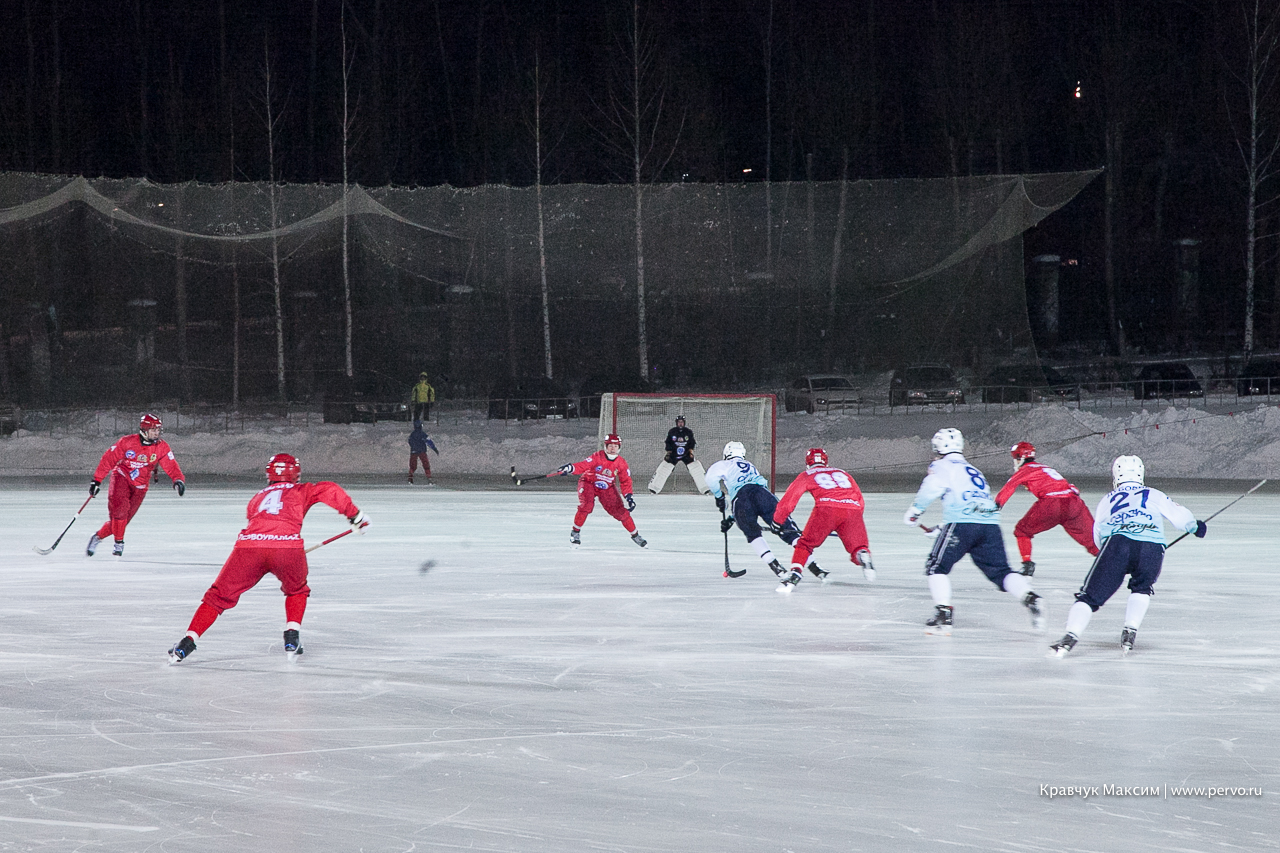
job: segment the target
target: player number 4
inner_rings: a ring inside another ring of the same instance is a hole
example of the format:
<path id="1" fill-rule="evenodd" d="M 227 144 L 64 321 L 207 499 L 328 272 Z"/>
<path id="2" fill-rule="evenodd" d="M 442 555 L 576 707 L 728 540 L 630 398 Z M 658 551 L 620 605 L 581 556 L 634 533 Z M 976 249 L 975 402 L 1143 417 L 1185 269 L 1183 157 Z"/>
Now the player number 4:
<path id="1" fill-rule="evenodd" d="M 259 513 L 266 513 L 275 515 L 280 513 L 283 507 L 283 490 L 276 490 L 267 494 L 259 504 L 258 509 Z"/>

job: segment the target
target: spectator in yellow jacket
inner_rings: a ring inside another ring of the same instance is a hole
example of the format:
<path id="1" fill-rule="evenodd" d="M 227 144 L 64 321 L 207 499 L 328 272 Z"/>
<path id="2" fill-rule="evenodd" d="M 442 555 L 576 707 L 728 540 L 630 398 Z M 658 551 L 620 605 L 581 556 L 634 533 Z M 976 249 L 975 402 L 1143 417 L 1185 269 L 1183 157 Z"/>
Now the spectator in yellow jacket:
<path id="1" fill-rule="evenodd" d="M 413 420 L 430 421 L 430 408 L 436 397 L 435 390 L 428 380 L 428 375 L 425 371 L 419 374 L 419 381 L 412 389 L 410 394 Z"/>

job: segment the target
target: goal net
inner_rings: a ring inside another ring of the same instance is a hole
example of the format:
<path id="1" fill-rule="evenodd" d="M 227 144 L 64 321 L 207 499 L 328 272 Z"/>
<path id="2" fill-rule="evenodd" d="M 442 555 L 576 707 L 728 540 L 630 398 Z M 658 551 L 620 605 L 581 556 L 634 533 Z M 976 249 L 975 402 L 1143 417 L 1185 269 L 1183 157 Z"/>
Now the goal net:
<path id="1" fill-rule="evenodd" d="M 774 395 L 672 395 L 607 393 L 602 396 L 598 433 L 601 446 L 606 435 L 616 432 L 623 440 L 623 455 L 631 465 L 633 477 L 644 477 L 659 465 L 665 453 L 665 439 L 677 416 L 683 416 L 696 441 L 694 457 L 706 467 L 721 459 L 724 445 L 730 441 L 739 441 L 745 446 L 748 458 L 769 481 L 771 490 L 775 482 L 775 464 L 776 400 Z"/>

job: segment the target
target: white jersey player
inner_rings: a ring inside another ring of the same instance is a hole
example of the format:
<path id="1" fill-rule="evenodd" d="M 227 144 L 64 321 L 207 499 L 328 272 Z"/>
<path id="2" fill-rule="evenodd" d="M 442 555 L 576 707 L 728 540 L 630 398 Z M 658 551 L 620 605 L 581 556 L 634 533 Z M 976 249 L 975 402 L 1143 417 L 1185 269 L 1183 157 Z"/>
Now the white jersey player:
<path id="1" fill-rule="evenodd" d="M 717 508 L 728 514 L 722 518 L 721 529 L 724 534 L 736 523 L 759 558 L 778 577 L 786 575 L 786 570 L 776 558 L 764 538 L 760 521 L 772 532 L 790 546 L 800 538 L 801 532 L 791 517 L 779 525 L 773 517 L 779 501 L 769 489 L 768 482 L 745 456 L 745 447 L 740 441 L 730 441 L 724 446 L 723 459 L 714 463 L 705 474 L 705 486 L 715 499 Z M 809 562 L 808 569 L 815 577 L 824 578 L 828 573 L 813 562 Z M 739 577 L 743 572 L 735 572 L 728 576 Z"/>
<path id="2" fill-rule="evenodd" d="M 1196 520 L 1193 514 L 1159 490 L 1145 486 L 1145 466 L 1138 456 L 1119 456 L 1112 462 L 1113 490 L 1099 502 L 1094 515 L 1094 540 L 1100 549 L 1069 612 L 1065 636 L 1050 647 L 1053 654 L 1061 658 L 1072 650 L 1095 612 L 1107 602 L 1128 575 L 1130 591 L 1121 638 L 1122 655 L 1130 652 L 1136 641 L 1136 633 L 1150 604 L 1154 584 L 1160 575 L 1165 547 L 1163 520 L 1202 539 L 1208 530 L 1205 522 Z"/>

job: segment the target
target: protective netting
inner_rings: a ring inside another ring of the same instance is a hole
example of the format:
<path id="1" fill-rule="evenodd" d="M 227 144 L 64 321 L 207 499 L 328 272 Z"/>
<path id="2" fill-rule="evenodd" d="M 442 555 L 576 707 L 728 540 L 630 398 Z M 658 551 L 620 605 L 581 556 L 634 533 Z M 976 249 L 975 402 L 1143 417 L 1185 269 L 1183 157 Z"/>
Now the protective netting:
<path id="1" fill-rule="evenodd" d="M 608 433 L 617 433 L 623 442 L 623 454 L 632 467 L 632 475 L 640 483 L 646 481 L 662 460 L 665 453 L 665 439 L 677 416 L 682 414 L 695 439 L 694 457 L 706 468 L 722 458 L 724 445 L 730 441 L 739 441 L 745 446 L 748 460 L 774 485 L 776 444 L 775 437 L 776 409 L 774 397 L 761 395 L 631 395 L 606 393 L 602 398 L 598 437 L 600 447 Z"/>
<path id="2" fill-rule="evenodd" d="M 549 322 L 544 330 L 536 190 L 503 186 L 363 189 L 329 185 L 185 184 L 4 173 L 0 175 L 0 260 L 7 270 L 0 309 L 0 393 L 19 398 L 69 400 L 176 397 L 225 402 L 238 375 L 242 397 L 275 395 L 277 347 L 282 345 L 290 399 L 310 399 L 345 367 L 346 288 L 350 288 L 353 363 L 369 393 L 402 393 L 425 368 L 442 394 L 481 396 L 500 378 L 541 374 L 549 337 L 555 377 L 570 389 L 594 385 L 594 391 L 641 386 L 635 192 L 629 185 L 555 185 L 542 190 Z M 648 381 L 725 388 L 770 386 L 795 371 L 889 367 L 919 361 L 947 361 L 970 367 L 1031 351 L 1020 234 L 1076 195 L 1097 172 L 950 179 L 645 186 L 641 197 Z M 233 359 L 237 317 L 241 358 Z"/>

